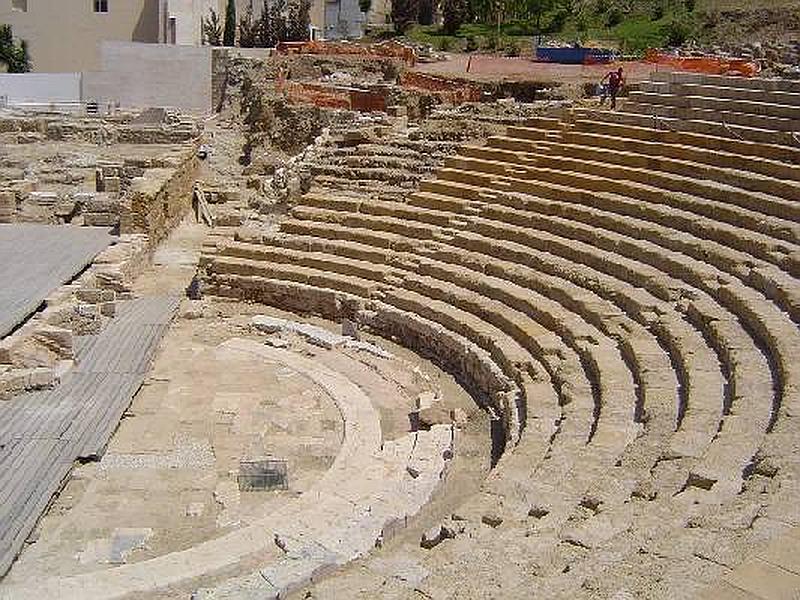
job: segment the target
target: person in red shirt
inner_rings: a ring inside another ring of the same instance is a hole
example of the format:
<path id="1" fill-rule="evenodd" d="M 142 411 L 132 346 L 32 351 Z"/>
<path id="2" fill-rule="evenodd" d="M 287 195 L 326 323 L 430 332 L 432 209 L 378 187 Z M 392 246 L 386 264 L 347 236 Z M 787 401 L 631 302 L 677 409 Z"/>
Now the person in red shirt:
<path id="1" fill-rule="evenodd" d="M 618 71 L 609 71 L 600 83 L 603 84 L 603 91 L 600 104 L 603 105 L 607 96 L 610 96 L 611 100 L 611 108 L 616 110 L 616 99 L 618 94 L 624 83 L 624 77 L 623 68 L 619 67 Z"/>

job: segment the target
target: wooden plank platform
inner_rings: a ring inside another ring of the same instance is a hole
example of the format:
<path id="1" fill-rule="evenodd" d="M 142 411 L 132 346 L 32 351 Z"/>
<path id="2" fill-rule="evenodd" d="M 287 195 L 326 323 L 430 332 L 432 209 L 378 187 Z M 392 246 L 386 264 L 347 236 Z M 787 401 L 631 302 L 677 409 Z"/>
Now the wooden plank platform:
<path id="1" fill-rule="evenodd" d="M 158 346 L 180 301 L 180 297 L 149 297 L 121 303 L 117 315 L 99 335 L 78 338 L 76 345 L 76 365 L 56 388 L 18 396 L 0 405 L 0 575 L 5 574 L 54 494 L 59 490 L 76 460 L 92 459 L 102 455 L 124 412 L 144 380 Z"/>
<path id="2" fill-rule="evenodd" d="M 0 338 L 8 334 L 38 308 L 47 295 L 82 271 L 103 250 L 114 241 L 107 228 L 99 228 L 26 224 L 0 224 Z"/>

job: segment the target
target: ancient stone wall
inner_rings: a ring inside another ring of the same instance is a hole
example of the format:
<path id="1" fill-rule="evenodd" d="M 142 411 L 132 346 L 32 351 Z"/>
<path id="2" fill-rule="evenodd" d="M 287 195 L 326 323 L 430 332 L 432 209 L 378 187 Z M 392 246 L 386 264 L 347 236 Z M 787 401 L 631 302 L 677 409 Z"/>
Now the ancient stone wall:
<path id="1" fill-rule="evenodd" d="M 121 214 L 120 233 L 125 234 L 142 233 L 147 234 L 151 245 L 155 245 L 167 236 L 171 230 L 191 208 L 193 186 L 196 179 L 199 166 L 196 148 L 184 155 L 182 162 L 174 169 L 155 168 L 148 171 L 143 176 L 133 179 Z"/>

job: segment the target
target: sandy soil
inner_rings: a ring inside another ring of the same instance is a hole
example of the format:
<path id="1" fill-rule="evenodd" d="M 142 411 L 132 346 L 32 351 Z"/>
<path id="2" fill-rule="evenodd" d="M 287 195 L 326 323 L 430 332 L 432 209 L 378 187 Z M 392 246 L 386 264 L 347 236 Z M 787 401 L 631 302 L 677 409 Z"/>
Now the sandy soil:
<path id="1" fill-rule="evenodd" d="M 656 70 L 656 65 L 637 61 L 617 63 L 610 65 L 566 65 L 534 62 L 528 58 L 522 57 L 511 58 L 487 55 L 447 54 L 447 61 L 419 64 L 415 69 L 428 73 L 465 77 L 478 80 L 491 81 L 499 79 L 522 81 L 556 82 L 565 84 L 598 81 L 609 71 L 620 66 L 624 68 L 627 80 L 632 83 L 647 79 L 652 71 Z"/>

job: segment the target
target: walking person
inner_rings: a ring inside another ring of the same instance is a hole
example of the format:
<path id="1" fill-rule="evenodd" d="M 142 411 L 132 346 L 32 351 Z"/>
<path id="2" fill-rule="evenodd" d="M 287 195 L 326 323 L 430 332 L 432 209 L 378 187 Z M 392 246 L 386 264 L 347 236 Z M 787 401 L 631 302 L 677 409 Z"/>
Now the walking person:
<path id="1" fill-rule="evenodd" d="M 611 106 L 612 110 L 616 109 L 616 99 L 618 94 L 624 83 L 624 75 L 623 68 L 619 67 L 618 71 L 609 71 L 601 82 L 602 88 L 602 92 L 600 104 L 604 105 L 606 97 L 610 96 L 611 100 Z"/>

